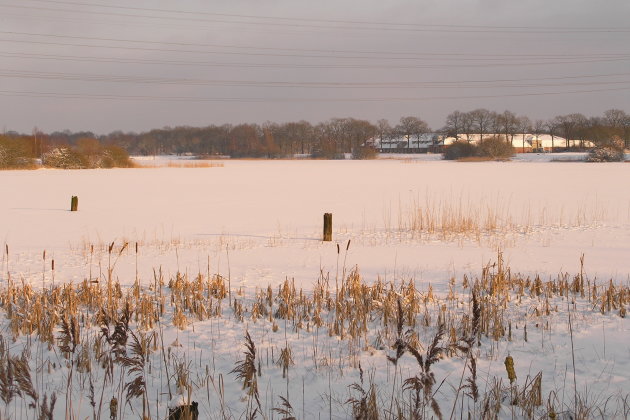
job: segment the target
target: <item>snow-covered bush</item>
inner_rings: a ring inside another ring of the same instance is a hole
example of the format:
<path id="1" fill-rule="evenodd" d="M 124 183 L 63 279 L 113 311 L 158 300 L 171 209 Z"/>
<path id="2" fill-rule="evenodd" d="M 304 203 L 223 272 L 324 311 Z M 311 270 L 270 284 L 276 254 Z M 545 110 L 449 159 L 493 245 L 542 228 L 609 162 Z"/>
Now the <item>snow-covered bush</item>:
<path id="1" fill-rule="evenodd" d="M 65 146 L 57 147 L 44 154 L 43 159 L 43 164 L 48 167 L 66 169 L 82 169 L 88 167 L 86 160 L 83 156 L 69 147 Z"/>
<path id="2" fill-rule="evenodd" d="M 624 141 L 618 136 L 614 136 L 611 140 L 605 144 L 596 147 L 590 151 L 586 159 L 587 162 L 619 162 L 625 160 L 624 149 Z"/>
<path id="3" fill-rule="evenodd" d="M 57 147 L 44 154 L 43 164 L 48 167 L 64 169 L 104 168 L 123 167 L 131 167 L 133 165 L 126 151 L 120 147 L 111 145 L 101 148 L 96 152 L 88 155 L 68 146 Z"/>

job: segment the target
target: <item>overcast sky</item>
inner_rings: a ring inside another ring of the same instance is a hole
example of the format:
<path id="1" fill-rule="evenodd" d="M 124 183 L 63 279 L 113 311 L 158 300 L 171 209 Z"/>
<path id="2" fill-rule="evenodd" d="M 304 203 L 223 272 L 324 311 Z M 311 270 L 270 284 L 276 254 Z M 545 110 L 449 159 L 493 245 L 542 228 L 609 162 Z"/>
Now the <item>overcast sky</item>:
<path id="1" fill-rule="evenodd" d="M 352 117 L 375 121 L 385 117 L 394 125 L 402 115 L 424 118 L 434 130 L 442 126 L 446 115 L 455 110 L 466 111 L 482 107 L 497 111 L 510 110 L 537 120 L 578 111 L 592 117 L 614 107 L 630 112 L 630 4 L 628 0 L 519 0 L 431 0 L 423 1 L 259 0 L 171 1 L 43 0 L 0 0 L 0 128 L 30 133 L 35 127 L 45 132 L 67 129 L 92 131 L 102 134 L 117 130 L 140 131 L 167 126 L 305 120 L 315 123 L 334 117 Z"/>

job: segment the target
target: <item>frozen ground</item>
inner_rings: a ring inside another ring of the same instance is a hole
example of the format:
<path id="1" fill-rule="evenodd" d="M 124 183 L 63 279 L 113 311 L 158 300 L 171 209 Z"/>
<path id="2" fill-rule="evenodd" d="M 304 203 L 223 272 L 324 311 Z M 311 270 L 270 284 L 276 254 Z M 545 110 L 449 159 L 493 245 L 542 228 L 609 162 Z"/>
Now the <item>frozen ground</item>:
<path id="1" fill-rule="evenodd" d="M 599 164 L 552 162 L 550 154 L 515 157 L 514 162 L 481 162 L 465 163 L 437 161 L 435 155 L 388 156 L 374 161 L 288 161 L 222 160 L 223 167 L 193 168 L 153 168 L 69 171 L 49 170 L 0 172 L 0 241 L 8 246 L 3 253 L 0 283 L 10 276 L 38 287 L 104 277 L 108 264 L 107 244 L 130 244 L 116 262 L 115 275 L 122 285 L 133 285 L 137 270 L 141 284 L 149 285 L 160 267 L 167 279 L 177 273 L 220 273 L 231 278 L 232 287 L 252 297 L 255 290 L 281 284 L 287 278 L 308 292 L 321 272 L 335 275 L 356 266 L 368 284 L 380 277 L 398 283 L 412 279 L 421 291 L 430 285 L 437 294 L 447 294 L 449 278 L 478 277 L 483 266 L 496 260 L 499 247 L 512 271 L 548 279 L 580 272 L 580 255 L 585 255 L 585 274 L 591 282 L 630 283 L 630 189 L 625 187 L 630 166 L 623 163 Z M 601 315 L 578 303 L 574 334 L 578 385 L 596 400 L 630 390 L 630 324 L 615 314 Z M 523 376 L 543 371 L 545 390 L 564 389 L 572 379 L 566 312 L 559 312 L 550 331 L 531 329 L 529 343 L 519 340 L 489 346 L 492 356 L 478 361 L 483 375 L 504 375 L 503 358 L 512 353 Z M 333 418 L 348 418 L 348 385 L 358 379 L 357 371 L 348 367 L 343 352 L 330 356 L 348 369 L 323 374 L 308 362 L 312 344 L 299 340 L 299 333 L 288 332 L 296 357 L 292 388 L 296 387 L 292 401 L 299 418 L 328 418 L 329 402 L 322 396 L 331 390 L 337 398 Z M 214 323 L 206 321 L 179 333 L 173 327 L 164 333 L 184 344 L 186 355 L 202 358 L 197 349 L 212 347 L 212 368 L 223 375 L 230 395 L 225 399 L 236 419 L 243 410 L 242 392 L 229 372 L 241 354 L 245 327 L 266 350 L 285 340 L 283 332 L 274 339 L 263 327 L 228 321 L 219 341 L 210 330 Z M 416 225 L 419 212 L 434 221 L 452 214 L 486 223 L 474 232 L 429 231 Z M 363 369 L 373 372 L 376 383 L 386 385 L 393 380 L 382 349 L 361 355 Z M 444 387 L 456 387 L 462 368 L 461 361 L 446 359 L 439 364 L 436 376 L 449 378 Z M 267 399 L 286 394 L 284 380 L 262 375 Z M 320 242 L 323 212 L 333 212 L 334 243 Z M 211 397 L 202 409 L 210 417 L 219 415 Z M 68 212 L 71 195 L 79 196 L 79 212 Z M 331 351 L 344 345 L 326 344 Z M 139 253 L 132 252 L 137 241 Z"/>
<path id="2" fill-rule="evenodd" d="M 178 252 L 180 270 L 206 268 L 208 257 L 214 269 L 226 268 L 226 244 L 230 250 L 232 276 L 247 284 L 282 281 L 286 275 L 307 286 L 322 268 L 330 271 L 336 264 L 336 245 L 320 243 L 323 212 L 332 212 L 337 242 L 353 241 L 346 262 L 348 266 L 358 265 L 367 276 L 402 274 L 424 281 L 440 281 L 445 273 L 477 272 L 501 247 L 514 270 L 549 275 L 577 269 L 579 256 L 584 252 L 590 276 L 626 280 L 630 267 L 630 193 L 622 184 L 627 176 L 628 165 L 545 162 L 489 162 L 467 163 L 402 159 L 370 161 L 222 161 L 224 167 L 200 168 L 163 168 L 74 171 L 45 170 L 0 172 L 1 220 L 0 240 L 9 246 L 13 273 L 35 282 L 41 275 L 40 261 L 43 250 L 56 259 L 58 273 L 76 280 L 85 276 L 85 250 L 91 245 L 140 241 L 143 266 L 149 274 L 157 262 L 169 271 L 177 270 L 174 252 Z M 484 220 L 492 210 L 497 218 L 518 226 L 498 234 L 483 233 L 475 238 L 454 234 L 447 238 L 409 230 L 413 212 L 430 210 L 438 216 L 446 209 Z M 68 212 L 71 195 L 79 196 L 79 212 Z M 119 262 L 119 270 L 124 270 L 125 259 Z"/>

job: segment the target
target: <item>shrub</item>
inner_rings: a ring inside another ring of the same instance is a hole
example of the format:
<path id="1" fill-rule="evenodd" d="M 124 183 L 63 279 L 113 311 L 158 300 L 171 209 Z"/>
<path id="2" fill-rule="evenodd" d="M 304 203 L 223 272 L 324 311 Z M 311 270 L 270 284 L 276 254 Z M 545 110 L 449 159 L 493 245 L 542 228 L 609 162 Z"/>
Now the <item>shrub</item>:
<path id="1" fill-rule="evenodd" d="M 619 162 L 624 160 L 624 155 L 623 151 L 620 151 L 609 146 L 600 146 L 591 150 L 588 155 L 586 159 L 587 162 Z"/>
<path id="2" fill-rule="evenodd" d="M 359 146 L 354 149 L 352 155 L 353 159 L 361 160 L 370 159 L 375 159 L 377 156 L 377 149 L 373 147 L 367 146 Z"/>
<path id="3" fill-rule="evenodd" d="M 514 153 L 514 149 L 511 144 L 498 137 L 492 137 L 482 141 L 477 147 L 477 155 L 481 157 L 487 157 L 495 159 L 506 158 L 512 157 Z"/>
<path id="4" fill-rule="evenodd" d="M 625 157 L 624 152 L 624 141 L 618 136 L 613 136 L 611 140 L 605 143 L 592 149 L 589 153 L 586 159 L 587 162 L 619 162 L 624 161 Z"/>
<path id="5" fill-rule="evenodd" d="M 32 167 L 34 165 L 34 161 L 30 155 L 28 145 L 23 139 L 10 137 L 0 136 L 0 169 L 11 169 Z"/>
<path id="6" fill-rule="evenodd" d="M 63 146 L 57 147 L 44 154 L 43 160 L 43 164 L 48 167 L 64 169 L 106 168 L 121 167 L 132 167 L 133 164 L 129 157 L 128 153 L 122 148 L 114 145 L 104 147 L 100 147 L 99 149 L 88 154 L 83 153 L 81 148 L 74 149 L 68 146 Z"/>
<path id="7" fill-rule="evenodd" d="M 51 151 L 44 154 L 42 163 L 48 167 L 64 169 L 83 169 L 88 167 L 85 157 L 71 148 L 66 146 L 62 146 L 52 149 Z"/>
<path id="8" fill-rule="evenodd" d="M 100 160 L 100 167 L 104 168 L 121 167 L 133 167 L 133 163 L 130 159 L 128 154 L 126 150 L 118 146 L 111 145 L 104 148 L 102 156 Z"/>
<path id="9" fill-rule="evenodd" d="M 344 154 L 338 152 L 337 147 L 337 143 L 333 140 L 328 139 L 324 138 L 320 142 L 319 146 L 314 149 L 312 153 L 312 158 L 329 159 L 344 159 Z"/>
<path id="10" fill-rule="evenodd" d="M 445 148 L 444 155 L 444 159 L 449 160 L 455 160 L 467 157 L 471 157 L 476 155 L 476 146 L 472 144 L 465 141 L 456 141 L 451 144 Z"/>

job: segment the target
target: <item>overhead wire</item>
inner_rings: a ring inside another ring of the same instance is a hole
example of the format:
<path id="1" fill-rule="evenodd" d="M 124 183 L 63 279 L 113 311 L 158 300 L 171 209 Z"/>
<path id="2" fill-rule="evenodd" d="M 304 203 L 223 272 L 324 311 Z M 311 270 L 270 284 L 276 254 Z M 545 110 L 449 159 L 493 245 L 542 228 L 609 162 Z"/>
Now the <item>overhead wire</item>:
<path id="1" fill-rule="evenodd" d="M 94 41 L 101 41 L 121 43 L 126 43 L 193 47 L 226 48 L 240 50 L 258 50 L 269 51 L 323 53 L 337 56 L 337 54 L 358 54 L 372 56 L 384 56 L 388 58 L 395 56 L 405 59 L 409 58 L 430 56 L 435 57 L 481 57 L 485 58 L 494 57 L 503 59 L 510 58 L 541 58 L 556 59 L 560 58 L 603 57 L 630 57 L 630 52 L 616 53 L 605 52 L 601 53 L 579 53 L 575 54 L 559 53 L 534 54 L 520 53 L 502 53 L 498 54 L 486 53 L 474 53 L 426 52 L 370 50 L 326 49 L 304 48 L 306 47 L 295 48 L 260 46 L 247 46 L 232 44 L 206 43 L 159 41 L 120 38 L 68 35 L 0 30 L 0 34 L 22 36 Z M 328 57 L 319 55 L 314 58 Z M 344 58 L 357 58 L 353 57 L 342 56 Z"/>
<path id="2" fill-rule="evenodd" d="M 510 26 L 455 24 L 417 23 L 365 21 L 336 19 L 325 19 L 237 14 L 184 10 L 123 6 L 99 3 L 91 3 L 71 1 L 37 0 L 30 0 L 31 2 L 55 5 L 90 7 L 138 12 L 146 12 L 172 14 L 170 16 L 148 15 L 87 10 L 38 7 L 24 5 L 22 1 L 19 5 L 0 4 L 3 7 L 17 8 L 68 13 L 78 13 L 141 18 L 201 21 L 220 23 L 276 26 L 280 25 L 294 27 L 310 27 L 326 29 L 341 28 L 332 25 L 351 25 L 342 29 L 363 30 L 389 30 L 431 32 L 479 32 L 484 33 L 493 32 L 526 33 L 530 34 L 533 30 L 539 33 L 630 33 L 630 27 L 592 27 L 530 26 L 518 25 Z M 245 21 L 221 20 L 217 18 L 246 19 Z M 192 16 L 187 18 L 172 16 L 177 14 Z M 212 17 L 212 19 L 202 19 L 198 16 Z"/>
<path id="3" fill-rule="evenodd" d="M 494 79 L 478 80 L 444 81 L 409 81 L 387 82 L 380 81 L 360 82 L 334 81 L 293 81 L 206 79 L 158 77 L 97 74 L 87 74 L 56 72 L 14 70 L 0 68 L 0 77 L 11 78 L 52 80 L 68 81 L 97 82 L 174 85 L 250 87 L 283 88 L 350 88 L 355 89 L 390 88 L 419 88 L 462 89 L 498 87 L 505 88 L 579 86 L 616 85 L 630 83 L 630 80 L 580 81 L 578 79 L 588 79 L 630 76 L 630 73 L 620 73 L 601 75 L 596 75 L 535 78 Z"/>
<path id="4" fill-rule="evenodd" d="M 196 50 L 176 48 L 154 48 L 135 46 L 92 44 L 88 43 L 60 42 L 34 40 L 12 39 L 0 38 L 0 42 L 23 44 L 28 44 L 65 46 L 136 51 L 169 52 L 195 54 L 204 54 L 238 56 L 267 57 L 300 58 L 319 59 L 323 58 L 347 60 L 378 60 L 415 61 L 429 59 L 425 57 L 412 57 L 390 56 L 385 57 L 375 56 L 363 56 L 319 55 L 306 54 L 257 52 L 243 51 L 222 51 Z M 569 57 L 537 57 L 536 60 L 545 60 L 540 62 L 520 62 L 515 65 L 524 66 L 551 64 L 569 64 L 626 61 L 630 60 L 630 55 L 618 55 L 605 56 L 577 57 L 573 59 Z M 461 58 L 455 61 L 491 61 L 491 66 L 503 66 L 516 64 L 502 62 L 506 58 L 483 58 Z M 434 60 L 453 61 L 447 57 L 442 58 L 430 57 Z M 482 63 L 471 67 L 485 66 Z M 519 59 L 515 57 L 511 60 Z"/>
<path id="5" fill-rule="evenodd" d="M 234 102 L 238 103 L 259 102 L 276 102 L 301 103 L 318 102 L 322 103 L 345 102 L 417 102 L 429 100 L 454 100 L 496 98 L 548 96 L 574 94 L 630 90 L 630 85 L 613 88 L 593 89 L 565 91 L 531 92 L 507 94 L 479 95 L 437 96 L 409 97 L 388 97 L 340 98 L 291 98 L 255 97 L 248 98 L 228 97 L 206 97 L 172 96 L 136 95 L 90 94 L 81 94 L 50 92 L 0 90 L 0 95 L 11 96 L 21 96 L 39 98 L 116 100 L 178 102 Z"/>
<path id="6" fill-rule="evenodd" d="M 110 63 L 246 68 L 381 69 L 466 68 L 513 67 L 616 62 L 630 61 L 630 53 L 623 52 L 571 53 L 538 53 L 409 52 L 356 49 L 332 49 L 297 47 L 250 46 L 231 44 L 147 40 L 107 37 L 67 35 L 3 30 L 0 42 L 6 43 L 131 51 L 296 59 L 317 59 L 317 62 L 236 62 L 88 56 L 15 52 L 0 52 L 0 56 L 27 59 Z M 0 90 L 0 95 L 45 98 L 182 102 L 388 102 L 401 101 L 450 100 L 559 95 L 630 90 L 630 80 L 615 80 L 611 78 L 628 76 L 628 73 L 611 73 L 596 75 L 451 81 L 361 82 L 327 81 L 295 81 L 206 79 L 71 73 L 0 69 L 0 78 L 11 78 L 85 82 L 194 86 L 276 88 L 357 89 L 466 89 L 489 88 L 516 89 L 539 89 L 565 87 L 591 87 L 591 89 L 533 92 L 511 92 L 489 95 L 348 97 L 327 98 L 305 97 L 282 98 L 252 97 L 248 98 L 224 97 L 92 94 L 30 90 Z M 30 0 L 31 3 L 48 4 L 56 7 L 37 7 L 20 2 L 20 5 L 0 3 L 0 7 L 59 13 L 89 14 L 102 16 L 249 25 L 346 30 L 488 33 L 591 33 L 630 33 L 630 28 L 517 26 L 502 26 L 377 22 L 351 20 L 249 15 L 125 6 L 62 0 Z M 99 8 L 111 11 L 58 8 L 58 5 Z M 15 37 L 42 38 L 46 39 L 15 39 Z M 327 64 L 323 59 L 335 61 Z"/>

